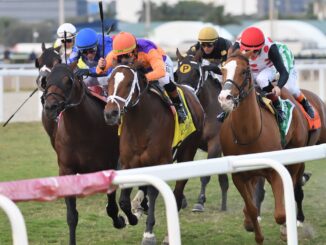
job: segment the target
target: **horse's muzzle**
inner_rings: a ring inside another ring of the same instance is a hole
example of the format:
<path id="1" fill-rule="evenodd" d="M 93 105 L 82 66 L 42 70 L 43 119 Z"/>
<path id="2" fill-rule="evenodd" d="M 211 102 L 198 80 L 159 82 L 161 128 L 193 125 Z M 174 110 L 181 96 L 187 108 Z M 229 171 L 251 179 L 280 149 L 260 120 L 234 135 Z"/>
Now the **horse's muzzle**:
<path id="1" fill-rule="evenodd" d="M 52 120 L 56 120 L 60 112 L 60 106 L 57 104 L 51 104 L 45 103 L 44 106 L 45 114 L 48 118 Z"/>
<path id="2" fill-rule="evenodd" d="M 104 116 L 105 122 L 109 125 L 115 125 L 119 124 L 120 114 L 118 110 L 116 109 L 112 110 L 107 110 L 109 111 L 105 110 L 104 112 Z"/>

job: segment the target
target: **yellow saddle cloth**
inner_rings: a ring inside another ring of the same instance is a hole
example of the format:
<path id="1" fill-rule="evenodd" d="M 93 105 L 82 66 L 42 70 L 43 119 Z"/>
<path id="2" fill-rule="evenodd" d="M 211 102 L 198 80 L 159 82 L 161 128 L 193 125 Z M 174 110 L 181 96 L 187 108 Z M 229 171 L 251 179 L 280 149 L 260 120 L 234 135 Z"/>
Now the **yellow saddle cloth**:
<path id="1" fill-rule="evenodd" d="M 196 128 L 193 122 L 192 116 L 185 99 L 183 91 L 178 87 L 178 92 L 183 102 L 183 104 L 187 112 L 187 116 L 186 120 L 182 123 L 179 123 L 178 116 L 176 112 L 174 110 L 175 124 L 175 129 L 174 136 L 173 140 L 172 145 L 173 148 L 177 146 L 188 136 L 195 131 L 196 131 Z"/>

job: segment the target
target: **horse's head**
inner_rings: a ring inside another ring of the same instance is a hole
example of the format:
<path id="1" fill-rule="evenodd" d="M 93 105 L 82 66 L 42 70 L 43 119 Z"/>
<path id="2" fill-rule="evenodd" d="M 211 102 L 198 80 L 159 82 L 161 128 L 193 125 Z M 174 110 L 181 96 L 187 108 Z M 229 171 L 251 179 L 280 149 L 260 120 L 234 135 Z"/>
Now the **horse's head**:
<path id="1" fill-rule="evenodd" d="M 187 55 L 183 57 L 180 53 L 178 48 L 176 52 L 178 61 L 178 66 L 176 72 L 176 81 L 178 84 L 182 84 L 187 85 L 191 87 L 197 92 L 202 85 L 203 83 L 203 77 L 202 70 L 200 62 L 201 57 L 201 53 L 197 52 L 195 56 L 191 55 Z"/>
<path id="2" fill-rule="evenodd" d="M 120 117 L 126 110 L 128 108 L 132 107 L 138 103 L 139 99 L 140 92 L 142 88 L 144 83 L 139 81 L 146 81 L 144 75 L 145 71 L 138 68 L 134 68 L 137 66 L 118 65 L 113 71 L 108 82 L 108 95 L 107 104 L 104 110 L 104 115 L 106 123 L 110 125 L 118 124 Z"/>
<path id="3" fill-rule="evenodd" d="M 252 83 L 249 62 L 249 58 L 252 53 L 252 51 L 242 54 L 239 50 L 230 55 L 222 68 L 222 76 L 223 74 L 222 83 L 223 88 L 218 98 L 220 104 L 223 110 L 227 112 L 230 112 L 237 107 L 242 100 L 247 96 L 254 87 Z"/>
<path id="4" fill-rule="evenodd" d="M 47 85 L 43 96 L 44 98 L 44 109 L 47 116 L 51 119 L 56 119 L 60 112 L 66 109 L 80 104 L 81 98 L 79 102 L 75 103 L 72 101 L 74 100 L 73 95 L 74 86 L 83 86 L 83 81 L 75 81 L 74 76 L 72 69 L 68 65 L 64 64 L 59 64 L 54 67 L 50 73 L 47 78 Z"/>
<path id="5" fill-rule="evenodd" d="M 35 60 L 35 67 L 39 69 L 39 74 L 36 81 L 38 88 L 43 92 L 46 86 L 46 79 L 47 77 L 50 73 L 52 69 L 56 64 L 61 63 L 61 59 L 59 51 L 59 48 L 54 49 L 56 48 L 50 47 L 52 48 L 46 48 L 44 43 L 42 43 L 42 52 L 41 56 L 36 59 Z"/>

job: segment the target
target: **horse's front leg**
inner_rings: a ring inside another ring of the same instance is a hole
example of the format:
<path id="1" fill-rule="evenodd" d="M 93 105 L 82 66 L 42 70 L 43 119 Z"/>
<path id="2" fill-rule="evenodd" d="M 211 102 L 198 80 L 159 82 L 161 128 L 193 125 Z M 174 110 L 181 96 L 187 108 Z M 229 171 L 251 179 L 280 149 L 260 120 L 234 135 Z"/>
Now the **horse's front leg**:
<path id="1" fill-rule="evenodd" d="M 265 196 L 265 188 L 264 190 L 265 178 L 263 177 L 258 177 L 257 183 L 255 185 L 254 199 L 256 206 L 258 210 L 258 219 L 260 222 L 261 218 L 261 206 Z"/>
<path id="2" fill-rule="evenodd" d="M 178 209 L 179 211 L 182 207 L 182 203 L 184 198 L 185 198 L 183 192 L 186 184 L 188 180 L 179 180 L 181 181 L 176 181 L 175 190 L 174 188 L 174 193 L 176 200 Z"/>
<path id="3" fill-rule="evenodd" d="M 121 193 L 119 201 L 119 205 L 120 207 L 126 215 L 128 219 L 130 225 L 135 225 L 138 223 L 138 219 L 137 216 L 134 215 L 131 210 L 131 203 L 130 196 L 132 189 L 132 188 L 121 189 Z"/>
<path id="4" fill-rule="evenodd" d="M 232 174 L 232 178 L 235 185 L 242 197 L 245 203 L 244 213 L 245 215 L 244 225 L 246 230 L 249 231 L 254 231 L 255 233 L 255 240 L 257 244 L 263 244 L 264 238 L 257 219 L 258 213 L 258 211 L 253 201 L 253 193 L 254 189 L 251 182 L 249 181 L 245 181 L 243 180 L 241 174 L 243 173 L 238 173 L 236 174 Z"/>
<path id="5" fill-rule="evenodd" d="M 120 229 L 125 227 L 126 225 L 124 218 L 120 215 L 118 215 L 119 210 L 118 206 L 116 202 L 116 191 L 113 192 L 107 195 L 108 201 L 106 208 L 106 209 L 108 216 L 112 218 L 114 227 Z"/>
<path id="6" fill-rule="evenodd" d="M 149 200 L 149 205 L 148 214 L 146 222 L 146 228 L 143 236 L 142 245 L 155 245 L 156 243 L 156 238 L 154 233 L 153 232 L 153 228 L 155 224 L 155 205 L 158 194 L 158 190 L 154 187 L 152 186 L 148 186 L 147 189 L 147 193 Z"/>
<path id="7" fill-rule="evenodd" d="M 75 245 L 76 243 L 76 229 L 78 222 L 78 212 L 76 208 L 76 197 L 74 196 L 70 196 L 72 197 L 66 197 L 65 200 L 67 211 L 67 221 L 69 228 L 69 233 L 70 237 L 69 244 L 71 245 Z"/>

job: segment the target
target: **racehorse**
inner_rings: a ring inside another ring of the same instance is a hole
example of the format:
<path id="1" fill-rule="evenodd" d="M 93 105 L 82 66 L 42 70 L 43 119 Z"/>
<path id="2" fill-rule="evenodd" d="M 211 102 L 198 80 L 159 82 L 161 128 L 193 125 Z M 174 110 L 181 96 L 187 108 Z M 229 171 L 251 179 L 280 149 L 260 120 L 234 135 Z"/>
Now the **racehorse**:
<path id="1" fill-rule="evenodd" d="M 56 133 L 54 137 L 54 148 L 57 154 L 59 170 L 60 175 L 68 175 L 80 173 L 87 173 L 104 170 L 117 168 L 119 152 L 119 140 L 117 132 L 117 126 L 107 126 L 103 117 L 104 102 L 92 96 L 82 80 L 74 77 L 72 69 L 67 64 L 58 64 L 53 67 L 51 72 L 47 77 L 47 83 L 44 94 L 44 108 L 46 116 L 52 120 L 59 118 Z M 65 199 L 67 210 L 67 222 L 69 226 L 70 236 L 70 244 L 76 244 L 76 236 L 75 232 L 78 221 L 78 213 L 76 207 L 76 197 L 72 196 Z M 107 214 L 113 219 L 114 227 L 121 228 L 125 226 L 125 222 L 122 216 L 118 216 L 118 207 L 116 201 L 116 192 L 108 194 Z"/>
<path id="2" fill-rule="evenodd" d="M 172 148 L 172 143 L 174 135 L 175 125 L 175 120 L 169 104 L 163 101 L 162 97 L 155 92 L 150 91 L 152 86 L 147 81 L 145 75 L 146 72 L 140 64 L 135 63 L 130 65 L 118 65 L 112 73 L 108 82 L 108 102 L 105 108 L 104 113 L 105 119 L 108 124 L 113 125 L 118 124 L 122 119 L 120 141 L 120 163 L 122 169 L 126 169 L 173 163 Z M 184 94 L 191 113 L 196 130 L 185 139 L 178 148 L 176 155 L 176 161 L 189 161 L 193 160 L 195 154 L 199 143 L 199 138 L 203 126 L 204 116 L 203 110 L 196 96 L 186 87 L 180 86 Z M 149 206 L 145 232 L 143 236 L 143 244 L 153 244 L 156 239 L 152 229 L 155 223 L 154 211 L 156 199 L 158 195 L 158 191 L 152 186 L 147 186 L 147 193 L 149 201 Z M 121 190 L 121 196 L 119 201 L 120 207 L 126 214 L 131 225 L 136 225 L 138 221 L 137 218 L 131 211 L 130 196 L 131 188 Z M 182 208 L 183 190 L 187 180 L 182 181 L 177 181 L 174 192 L 177 201 L 178 209 Z"/>
<path id="3" fill-rule="evenodd" d="M 42 43 L 42 54 L 36 59 L 35 60 L 35 67 L 39 69 L 39 74 L 36 80 L 37 85 L 40 91 L 44 91 L 46 87 L 46 79 L 55 65 L 61 63 L 61 58 L 59 52 L 59 48 L 56 49 L 52 47 L 48 48 L 46 48 L 44 43 Z M 50 138 L 50 142 L 54 148 L 54 142 L 56 130 L 57 122 L 56 124 L 56 119 L 52 120 L 45 116 L 45 112 L 46 111 L 42 110 L 42 120 L 43 126 Z M 42 103 L 43 104 L 44 103 L 43 99 L 41 97 Z"/>
<path id="4" fill-rule="evenodd" d="M 219 96 L 219 101 L 222 107 L 229 115 L 222 124 L 220 137 L 222 148 L 224 155 L 236 155 L 262 152 L 278 150 L 282 150 L 281 138 L 278 125 L 273 115 L 264 108 L 258 102 L 251 75 L 248 57 L 253 54 L 251 51 L 243 55 L 239 50 L 230 54 L 225 64 L 222 69 L 223 77 L 223 88 Z M 254 183 L 256 180 L 256 176 L 264 176 L 271 185 L 275 200 L 275 206 L 274 217 L 277 223 L 281 225 L 285 223 L 285 212 L 283 204 L 284 192 L 280 176 L 273 169 L 264 169 L 232 174 L 232 178 L 245 203 L 244 212 L 245 217 L 244 222 L 244 226 L 246 230 L 255 232 L 255 239 L 258 244 L 262 244 L 264 239 L 257 218 L 257 209 L 253 201 Z M 318 96 L 305 90 L 304 92 L 308 99 L 318 111 L 321 118 L 321 128 L 314 131 L 309 131 L 307 122 L 295 99 L 284 89 L 282 89 L 282 98 L 289 98 L 295 105 L 293 111 L 291 124 L 285 139 L 285 148 L 301 147 L 322 142 L 326 142 L 326 110 L 325 105 Z M 304 171 L 304 162 L 287 166 L 292 179 L 295 190 L 295 199 L 300 210 L 303 198 L 303 193 L 301 187 L 302 175 Z M 303 216 L 302 210 L 298 211 L 297 216 Z"/>
<path id="5" fill-rule="evenodd" d="M 203 132 L 200 144 L 200 148 L 208 153 L 207 159 L 220 157 L 222 152 L 220 142 L 220 131 L 221 123 L 216 118 L 217 115 L 222 112 L 220 105 L 216 102 L 219 94 L 222 88 L 220 83 L 216 78 L 215 80 L 209 71 L 203 71 L 200 63 L 202 54 L 198 51 L 195 56 L 189 55 L 183 57 L 177 48 L 178 67 L 176 71 L 176 83 L 187 85 L 193 88 L 205 112 L 205 119 Z M 206 200 L 206 187 L 210 180 L 210 176 L 200 177 L 201 181 L 201 190 L 198 199 L 198 203 L 195 204 L 193 211 L 204 211 L 204 204 Z M 228 178 L 226 174 L 222 174 L 218 176 L 222 192 L 222 197 L 221 210 L 226 212 L 227 206 L 227 191 L 229 186 L 228 182 Z"/>

